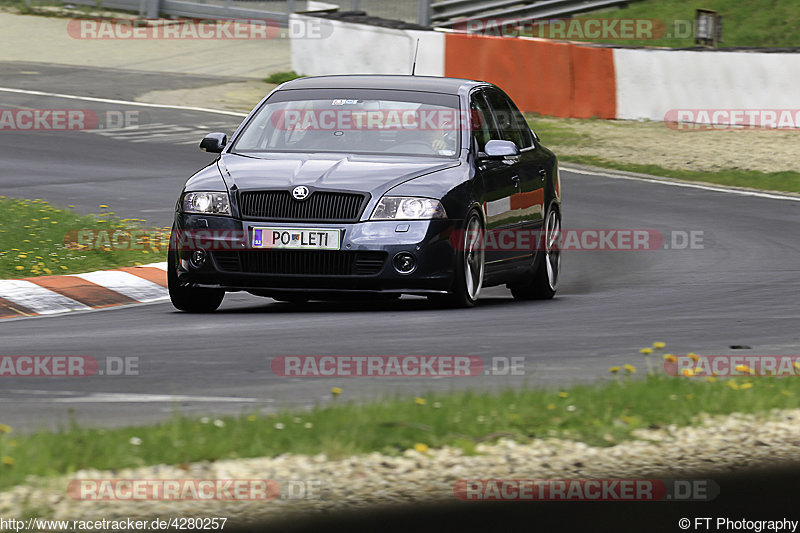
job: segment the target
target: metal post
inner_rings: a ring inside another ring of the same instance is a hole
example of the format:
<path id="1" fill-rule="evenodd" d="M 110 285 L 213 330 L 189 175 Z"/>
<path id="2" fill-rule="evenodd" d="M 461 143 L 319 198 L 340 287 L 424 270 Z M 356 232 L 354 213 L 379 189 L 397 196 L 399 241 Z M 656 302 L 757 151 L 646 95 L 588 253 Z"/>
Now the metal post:
<path id="1" fill-rule="evenodd" d="M 151 19 L 156 19 L 159 17 L 160 5 L 160 0 L 146 0 L 146 18 Z"/>
<path id="2" fill-rule="evenodd" d="M 431 25 L 431 6 L 432 0 L 418 0 L 418 9 L 417 22 L 418 24 L 426 27 Z"/>

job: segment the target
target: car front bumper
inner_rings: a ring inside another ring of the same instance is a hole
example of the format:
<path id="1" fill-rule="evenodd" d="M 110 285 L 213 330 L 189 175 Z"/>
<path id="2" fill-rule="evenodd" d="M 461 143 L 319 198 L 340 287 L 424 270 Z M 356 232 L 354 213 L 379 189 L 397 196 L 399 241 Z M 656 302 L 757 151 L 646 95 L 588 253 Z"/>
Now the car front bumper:
<path id="1" fill-rule="evenodd" d="M 416 293 L 420 294 L 445 292 L 452 286 L 457 254 L 453 242 L 462 220 L 390 221 L 366 221 L 354 223 L 319 223 L 245 221 L 224 217 L 178 214 L 175 222 L 180 238 L 174 239 L 171 247 L 177 259 L 175 266 L 179 283 L 188 286 L 224 289 L 230 291 L 242 290 L 264 294 L 274 291 L 366 291 Z M 339 250 L 297 250 L 253 248 L 253 228 L 267 228 L 289 229 L 338 229 L 341 233 Z M 394 259 L 398 253 L 412 254 L 415 262 L 414 270 L 402 274 L 394 267 Z M 191 260 L 196 250 L 204 250 L 204 259 L 200 264 Z"/>

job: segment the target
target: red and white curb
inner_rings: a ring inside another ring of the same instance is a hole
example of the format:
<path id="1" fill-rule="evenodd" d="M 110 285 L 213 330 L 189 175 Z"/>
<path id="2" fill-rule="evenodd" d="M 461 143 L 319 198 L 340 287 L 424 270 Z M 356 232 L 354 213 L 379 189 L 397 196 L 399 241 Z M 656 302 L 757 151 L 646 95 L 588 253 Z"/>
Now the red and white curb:
<path id="1" fill-rule="evenodd" d="M 16 318 L 29 316 L 48 315 L 118 306 L 129 304 L 162 301 L 168 299 L 167 280 L 166 271 L 167 263 L 163 262 L 134 267 L 127 267 L 113 270 L 58 276 L 46 276 L 13 280 L 0 280 L 0 319 Z"/>

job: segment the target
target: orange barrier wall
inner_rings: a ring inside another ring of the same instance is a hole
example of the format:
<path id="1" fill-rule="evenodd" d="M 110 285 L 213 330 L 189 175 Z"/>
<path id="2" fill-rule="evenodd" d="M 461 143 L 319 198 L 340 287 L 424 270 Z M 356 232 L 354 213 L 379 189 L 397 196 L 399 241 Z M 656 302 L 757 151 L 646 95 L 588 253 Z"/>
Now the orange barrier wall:
<path id="1" fill-rule="evenodd" d="M 611 49 L 583 46 L 566 42 L 457 34 L 447 34 L 445 42 L 445 76 L 482 80 L 496 84 L 506 91 L 523 111 L 536 112 L 545 115 L 582 118 L 596 117 L 610 119 L 616 118 L 616 90 L 613 53 Z"/>

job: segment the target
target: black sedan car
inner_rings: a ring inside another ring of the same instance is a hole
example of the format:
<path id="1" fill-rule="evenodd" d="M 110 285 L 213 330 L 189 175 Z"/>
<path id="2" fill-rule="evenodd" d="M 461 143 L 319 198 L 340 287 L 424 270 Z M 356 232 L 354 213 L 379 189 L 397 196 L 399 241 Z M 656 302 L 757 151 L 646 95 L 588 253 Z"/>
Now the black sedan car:
<path id="1" fill-rule="evenodd" d="M 560 266 L 559 235 L 561 223 L 560 182 L 556 156 L 541 143 L 511 99 L 500 88 L 485 82 L 435 77 L 358 75 L 302 78 L 279 85 L 252 110 L 229 141 L 224 133 L 211 133 L 201 141 L 201 149 L 221 155 L 188 180 L 177 203 L 168 268 L 169 291 L 174 307 L 187 312 L 209 312 L 217 309 L 227 291 L 243 291 L 288 302 L 344 297 L 392 298 L 404 293 L 422 295 L 449 306 L 474 306 L 482 287 L 506 284 L 516 299 L 549 299 L 556 293 Z"/>

